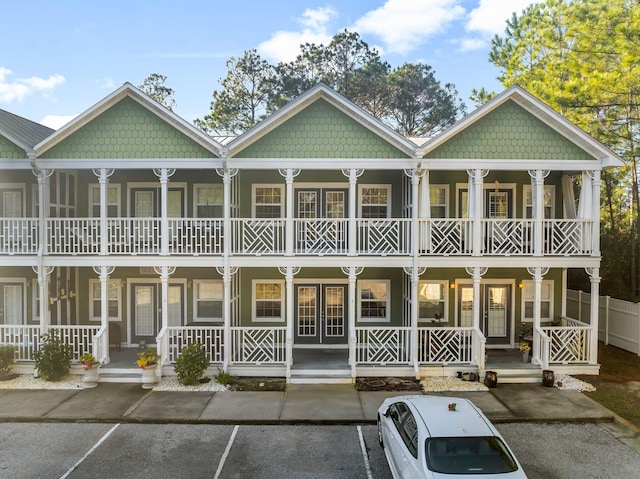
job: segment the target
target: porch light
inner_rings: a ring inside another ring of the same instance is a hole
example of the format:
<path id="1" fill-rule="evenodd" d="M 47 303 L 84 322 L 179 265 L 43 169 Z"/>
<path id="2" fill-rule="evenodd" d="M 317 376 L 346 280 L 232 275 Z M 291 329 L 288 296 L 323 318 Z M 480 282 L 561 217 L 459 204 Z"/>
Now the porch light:
<path id="1" fill-rule="evenodd" d="M 454 281 L 450 281 L 450 285 L 449 283 L 450 289 L 455 289 L 455 283 Z"/>
<path id="2" fill-rule="evenodd" d="M 524 284 L 523 281 L 519 281 L 518 283 L 518 287 L 519 289 L 523 289 L 524 288 Z"/>

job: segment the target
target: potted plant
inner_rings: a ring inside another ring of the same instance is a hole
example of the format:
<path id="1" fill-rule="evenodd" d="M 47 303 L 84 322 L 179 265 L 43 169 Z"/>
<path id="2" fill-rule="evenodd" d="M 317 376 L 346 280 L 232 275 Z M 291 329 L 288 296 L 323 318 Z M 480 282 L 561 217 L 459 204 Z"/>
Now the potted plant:
<path id="1" fill-rule="evenodd" d="M 529 357 L 531 349 L 531 347 L 528 342 L 521 342 L 519 348 L 520 352 L 522 353 L 523 363 L 527 363 L 529 361 Z"/>
<path id="2" fill-rule="evenodd" d="M 93 355 L 92 353 L 86 353 L 80 356 L 79 361 L 84 367 L 84 375 L 83 380 L 85 388 L 89 388 L 96 387 L 98 381 L 99 375 L 99 371 L 98 371 L 100 364 Z"/>
<path id="3" fill-rule="evenodd" d="M 148 348 L 147 349 L 137 354 L 138 358 L 136 363 L 142 370 L 142 388 L 147 389 L 151 389 L 158 381 L 156 370 L 160 357 L 154 348 Z"/>

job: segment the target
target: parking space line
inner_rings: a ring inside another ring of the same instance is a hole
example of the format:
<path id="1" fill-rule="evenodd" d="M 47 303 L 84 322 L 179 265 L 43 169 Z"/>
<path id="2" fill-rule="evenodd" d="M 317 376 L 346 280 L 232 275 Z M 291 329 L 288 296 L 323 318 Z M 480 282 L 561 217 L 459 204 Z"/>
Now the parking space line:
<path id="1" fill-rule="evenodd" d="M 364 461 L 368 479 L 373 479 L 370 465 L 367 453 L 361 426 L 357 426 L 357 430 L 358 432 L 361 449 Z"/>
<path id="2" fill-rule="evenodd" d="M 87 453 L 68 470 L 64 475 L 59 478 L 61 479 L 66 479 L 85 459 L 111 435 L 120 424 L 117 424 L 111 428 Z"/>
<path id="3" fill-rule="evenodd" d="M 236 436 L 237 432 L 239 428 L 239 425 L 236 425 L 233 431 L 226 448 L 221 459 L 218 467 L 214 476 L 214 479 L 218 479 L 219 478 L 227 458 Z"/>

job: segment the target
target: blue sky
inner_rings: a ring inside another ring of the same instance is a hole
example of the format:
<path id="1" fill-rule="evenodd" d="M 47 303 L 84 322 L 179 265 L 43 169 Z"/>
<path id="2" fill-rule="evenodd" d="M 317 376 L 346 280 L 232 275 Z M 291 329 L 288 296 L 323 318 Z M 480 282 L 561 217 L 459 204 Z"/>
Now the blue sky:
<path id="1" fill-rule="evenodd" d="M 0 108 L 55 128 L 81 113 L 127 81 L 138 86 L 152 72 L 167 75 L 166 86 L 174 89 L 177 106 L 174 111 L 189 122 L 208 113 L 212 92 L 220 87 L 219 81 L 227 72 L 226 61 L 232 57 L 240 57 L 245 50 L 256 48 L 262 57 L 274 64 L 293 59 L 301 42 L 327 44 L 333 35 L 345 29 L 356 32 L 388 62 L 395 67 L 407 62 L 423 62 L 432 66 L 439 82 L 454 83 L 470 110 L 474 108 L 468 97 L 472 88 L 503 89 L 495 78 L 500 71 L 488 62 L 491 37 L 504 31 L 506 19 L 530 4 L 530 0 L 253 0 L 219 1 L 111 0 L 102 2 L 67 0 L 60 2 L 45 0 L 0 0 L 3 27 L 0 31 Z"/>

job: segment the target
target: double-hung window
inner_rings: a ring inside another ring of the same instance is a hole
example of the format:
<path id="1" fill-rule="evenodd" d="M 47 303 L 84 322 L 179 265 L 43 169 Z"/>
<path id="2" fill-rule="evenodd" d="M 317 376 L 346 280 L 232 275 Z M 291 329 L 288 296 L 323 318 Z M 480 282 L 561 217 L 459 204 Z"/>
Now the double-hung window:
<path id="1" fill-rule="evenodd" d="M 253 280 L 253 321 L 262 322 L 279 322 L 284 320 L 284 285 L 283 281 Z"/>
<path id="2" fill-rule="evenodd" d="M 121 317 L 121 281 L 118 279 L 114 279 L 107 282 L 107 314 L 109 321 L 119 321 Z M 89 285 L 91 297 L 90 320 L 95 321 L 101 321 L 101 282 L 98 280 L 89 280 Z"/>
<path id="3" fill-rule="evenodd" d="M 121 216 L 120 191 L 120 184 L 107 184 L 106 206 L 107 208 L 107 217 L 113 218 Z M 101 205 L 100 198 L 100 186 L 96 184 L 91 184 L 89 187 L 89 195 L 90 201 L 89 210 L 91 217 L 100 217 L 100 209 Z"/>
<path id="4" fill-rule="evenodd" d="M 541 286 L 541 296 L 540 300 L 541 304 L 541 322 L 551 322 L 554 316 L 553 305 L 553 286 L 554 282 L 551 280 L 543 280 Z M 523 305 L 522 309 L 523 313 L 523 321 L 529 322 L 533 321 L 534 301 L 534 282 L 530 280 L 523 281 L 522 299 Z"/>
<path id="5" fill-rule="evenodd" d="M 195 209 L 196 217 L 201 218 L 223 218 L 223 198 L 224 194 L 223 189 L 223 185 L 194 185 Z"/>
<path id="6" fill-rule="evenodd" d="M 420 281 L 418 290 L 419 298 L 419 322 L 431 322 L 436 321 L 443 322 L 447 321 L 446 315 L 447 309 L 447 292 L 448 282 L 444 281 Z"/>
<path id="7" fill-rule="evenodd" d="M 381 321 L 388 322 L 390 319 L 390 282 L 387 280 L 363 280 L 358 282 L 359 305 L 360 311 L 360 321 L 367 322 L 377 322 Z"/>
<path id="8" fill-rule="evenodd" d="M 222 281 L 217 280 L 193 280 L 194 298 L 194 322 L 218 321 L 222 321 L 223 317 L 223 285 Z"/>
<path id="9" fill-rule="evenodd" d="M 429 185 L 430 203 L 430 218 L 448 218 L 448 193 L 449 189 L 448 185 Z"/>
<path id="10" fill-rule="evenodd" d="M 284 215 L 284 200 L 283 187 L 280 185 L 253 185 L 253 194 L 254 202 L 253 206 L 254 210 L 254 217 L 259 218 L 282 218 Z"/>
<path id="11" fill-rule="evenodd" d="M 544 218 L 549 219 L 554 218 L 554 211 L 555 185 L 544 185 Z M 533 218 L 533 198 L 531 185 L 524 185 L 523 190 L 523 214 L 525 218 Z"/>
<path id="12" fill-rule="evenodd" d="M 360 217 L 365 219 L 378 218 L 388 218 L 391 214 L 391 187 L 386 185 L 362 185 L 360 188 L 360 209 L 361 207 Z"/>

